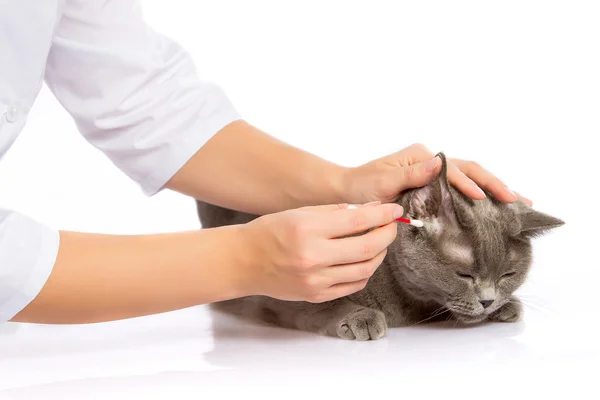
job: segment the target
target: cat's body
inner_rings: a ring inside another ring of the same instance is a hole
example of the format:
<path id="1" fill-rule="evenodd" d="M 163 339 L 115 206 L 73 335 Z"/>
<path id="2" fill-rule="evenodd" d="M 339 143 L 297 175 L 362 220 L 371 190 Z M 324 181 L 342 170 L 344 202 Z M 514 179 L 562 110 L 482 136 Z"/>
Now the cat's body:
<path id="1" fill-rule="evenodd" d="M 424 188 L 405 192 L 397 202 L 404 207 L 409 217 L 416 217 L 425 221 L 425 228 L 418 228 L 399 223 L 397 240 L 389 247 L 386 257 L 363 290 L 343 298 L 319 304 L 283 301 L 263 296 L 251 296 L 213 304 L 217 309 L 249 319 L 269 323 L 288 328 L 304 330 L 347 339 L 365 340 L 382 338 L 388 327 L 405 327 L 424 321 L 444 320 L 454 318 L 466 323 L 479 322 L 485 320 L 511 322 L 519 320 L 522 312 L 521 304 L 512 294 L 524 281 L 531 262 L 530 238 L 546 230 L 562 225 L 562 221 L 532 210 L 521 202 L 510 205 L 500 203 L 489 196 L 486 200 L 472 201 L 448 185 L 446 177 L 446 159 L 441 153 L 443 168 L 439 178 Z M 208 228 L 249 222 L 259 217 L 199 202 L 197 206 L 202 226 Z"/>

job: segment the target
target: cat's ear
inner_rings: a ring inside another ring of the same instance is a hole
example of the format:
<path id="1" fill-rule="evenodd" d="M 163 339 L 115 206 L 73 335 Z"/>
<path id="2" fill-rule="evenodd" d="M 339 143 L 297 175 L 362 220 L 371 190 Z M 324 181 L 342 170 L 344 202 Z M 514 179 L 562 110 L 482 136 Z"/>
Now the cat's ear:
<path id="1" fill-rule="evenodd" d="M 550 231 L 551 230 L 564 225 L 564 221 L 549 215 L 535 210 L 523 204 L 518 204 L 518 231 L 517 236 L 525 238 L 532 238 L 540 236 Z"/>
<path id="2" fill-rule="evenodd" d="M 409 213 L 413 218 L 427 220 L 437 218 L 442 218 L 446 217 L 450 218 L 454 218 L 454 210 L 453 201 L 448 182 L 447 173 L 447 161 L 444 153 L 438 153 L 436 156 L 440 158 L 442 162 L 442 167 L 438 176 L 427 185 L 413 191 L 410 198 Z"/>

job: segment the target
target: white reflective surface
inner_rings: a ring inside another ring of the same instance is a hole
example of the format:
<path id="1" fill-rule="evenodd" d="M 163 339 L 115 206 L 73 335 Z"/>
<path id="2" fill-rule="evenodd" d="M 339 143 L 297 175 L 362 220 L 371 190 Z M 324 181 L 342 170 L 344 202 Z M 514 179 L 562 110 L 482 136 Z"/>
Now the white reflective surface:
<path id="1" fill-rule="evenodd" d="M 403 329 L 392 329 L 384 339 L 372 342 L 350 342 L 306 333 L 250 324 L 211 311 L 205 307 L 197 307 L 166 314 L 131 320 L 84 326 L 45 326 L 8 324 L 0 328 L 0 399 L 162 398 L 199 398 L 209 393 L 246 393 L 248 387 L 268 386 L 285 388 L 286 397 L 300 396 L 302 392 L 349 394 L 388 392 L 391 385 L 406 393 L 423 394 L 427 398 L 449 392 L 451 398 L 479 398 L 482 389 L 486 394 L 485 399 L 509 396 L 518 398 L 525 393 L 581 393 L 581 399 L 599 391 L 594 380 L 598 373 L 600 349 L 595 319 L 599 316 L 594 307 L 583 308 L 568 315 L 567 310 L 578 302 L 572 295 L 551 282 L 536 282 L 527 285 L 523 290 L 527 307 L 525 321 L 515 324 L 490 324 L 467 328 L 457 328 L 452 325 L 426 325 Z"/>

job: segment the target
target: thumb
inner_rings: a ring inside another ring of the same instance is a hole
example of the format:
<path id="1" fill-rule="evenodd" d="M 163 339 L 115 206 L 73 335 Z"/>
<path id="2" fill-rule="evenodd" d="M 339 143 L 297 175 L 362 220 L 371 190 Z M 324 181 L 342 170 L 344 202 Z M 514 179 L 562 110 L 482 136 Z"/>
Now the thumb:
<path id="1" fill-rule="evenodd" d="M 403 172 L 402 190 L 406 190 L 406 189 L 422 187 L 426 185 L 438 175 L 440 171 L 442 163 L 440 157 L 435 157 L 427 161 L 411 165 L 403 168 Z"/>

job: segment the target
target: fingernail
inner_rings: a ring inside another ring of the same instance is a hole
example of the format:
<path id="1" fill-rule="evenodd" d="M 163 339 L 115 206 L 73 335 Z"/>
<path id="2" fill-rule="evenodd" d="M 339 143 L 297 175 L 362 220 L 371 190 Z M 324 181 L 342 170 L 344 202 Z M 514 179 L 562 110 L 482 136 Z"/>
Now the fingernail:
<path id="1" fill-rule="evenodd" d="M 425 172 L 429 174 L 430 173 L 431 173 L 440 165 L 441 161 L 440 157 L 438 156 L 439 157 L 434 157 L 434 158 L 430 160 L 425 163 Z"/>
<path id="2" fill-rule="evenodd" d="M 472 185 L 485 199 L 487 197 L 485 193 L 478 185 L 473 182 Z"/>
<path id="3" fill-rule="evenodd" d="M 394 210 L 394 217 L 395 219 L 400 218 L 403 216 L 404 211 L 402 206 L 397 206 Z"/>

